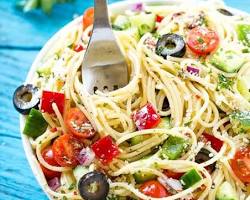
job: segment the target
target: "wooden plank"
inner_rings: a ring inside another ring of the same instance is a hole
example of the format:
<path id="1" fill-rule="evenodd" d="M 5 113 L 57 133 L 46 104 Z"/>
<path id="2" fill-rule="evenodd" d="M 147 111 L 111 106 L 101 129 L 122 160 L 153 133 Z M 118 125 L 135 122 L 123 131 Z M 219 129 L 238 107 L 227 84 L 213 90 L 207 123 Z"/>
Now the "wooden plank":
<path id="1" fill-rule="evenodd" d="M 34 177 L 29 166 L 23 150 L 19 130 L 19 121 L 17 112 L 14 109 L 12 103 L 12 95 L 16 87 L 21 84 L 24 80 L 30 66 L 37 53 L 32 51 L 27 52 L 21 51 L 14 51 L 0 50 L 0 64 L 1 68 L 0 79 L 0 114 L 1 112 L 0 119 L 0 159 L 0 199 L 6 199 L 17 200 L 26 199 L 24 200 L 35 199 L 43 200 L 47 199 Z"/>

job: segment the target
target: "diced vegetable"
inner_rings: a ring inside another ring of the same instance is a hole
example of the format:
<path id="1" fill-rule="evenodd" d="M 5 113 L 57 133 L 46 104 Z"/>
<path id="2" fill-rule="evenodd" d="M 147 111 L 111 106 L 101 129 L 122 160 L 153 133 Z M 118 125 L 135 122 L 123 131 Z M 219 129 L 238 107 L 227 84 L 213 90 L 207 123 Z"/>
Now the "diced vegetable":
<path id="1" fill-rule="evenodd" d="M 181 175 L 182 177 L 184 173 L 180 173 L 169 170 L 164 170 L 164 174 L 169 178 L 178 179 L 180 179 Z"/>
<path id="2" fill-rule="evenodd" d="M 155 27 L 155 23 L 156 15 L 154 14 L 148 14 L 140 13 L 142 14 L 131 16 L 130 15 L 129 20 L 131 23 L 132 27 L 137 27 L 141 36 L 148 32 L 152 32 L 153 31 Z"/>
<path id="3" fill-rule="evenodd" d="M 142 183 L 146 181 L 152 180 L 156 178 L 156 175 L 150 173 L 139 171 L 140 172 L 136 172 L 133 176 L 134 176 L 135 180 L 138 184 Z"/>
<path id="4" fill-rule="evenodd" d="M 37 72 L 39 76 L 45 77 L 49 77 L 51 73 L 52 65 L 44 65 L 46 66 L 42 66 L 38 68 L 36 72 Z"/>
<path id="5" fill-rule="evenodd" d="M 131 27 L 130 21 L 129 20 L 127 16 L 122 15 L 118 15 L 115 19 L 112 25 L 112 27 L 116 30 L 125 30 Z"/>
<path id="6" fill-rule="evenodd" d="M 84 148 L 80 151 L 78 157 L 77 155 L 77 159 L 80 165 L 81 164 L 83 166 L 89 166 L 93 161 L 95 157 L 95 155 L 93 151 L 88 147 L 87 147 L 85 148 Z"/>
<path id="7" fill-rule="evenodd" d="M 65 101 L 65 95 L 62 93 L 53 92 L 49 91 L 43 91 L 42 95 L 41 108 L 42 112 L 46 112 L 50 114 L 54 113 L 54 111 L 52 107 L 52 103 L 55 103 L 57 106 L 61 114 L 63 114 Z"/>
<path id="8" fill-rule="evenodd" d="M 237 88 L 241 95 L 248 101 L 250 101 L 250 75 L 248 74 L 242 77 L 239 77 L 237 81 Z"/>
<path id="9" fill-rule="evenodd" d="M 185 173 L 180 179 L 181 182 L 185 190 L 186 189 L 187 189 L 195 184 L 201 180 L 202 180 L 202 176 L 194 169 L 191 169 L 191 170 Z"/>
<path id="10" fill-rule="evenodd" d="M 137 112 L 133 114 L 133 121 L 134 121 L 136 126 L 138 129 L 139 130 L 155 128 L 160 122 L 160 117 L 157 113 L 155 109 L 151 103 L 148 103 L 137 111 Z"/>
<path id="11" fill-rule="evenodd" d="M 161 118 L 161 120 L 157 127 L 156 128 L 168 129 L 172 128 L 171 127 L 170 117 L 163 117 L 165 118 Z"/>
<path id="12" fill-rule="evenodd" d="M 226 51 L 221 49 L 219 49 L 211 58 L 210 60 L 211 64 L 212 64 L 219 69 L 225 72 L 232 73 L 237 72 L 242 66 L 244 62 L 244 59 L 241 54 L 235 51 L 231 50 Z"/>
<path id="13" fill-rule="evenodd" d="M 56 177 L 52 178 L 52 179 L 48 181 L 48 184 L 51 189 L 51 190 L 55 191 L 61 186 L 60 181 L 58 177 Z"/>
<path id="14" fill-rule="evenodd" d="M 187 66 L 187 70 L 190 74 L 199 76 L 200 70 L 199 69 L 192 66 Z"/>
<path id="15" fill-rule="evenodd" d="M 89 172 L 89 169 L 88 168 L 84 166 L 78 165 L 75 169 L 74 167 L 73 174 L 74 176 L 77 181 L 77 183 L 80 179 L 82 177 Z"/>
<path id="16" fill-rule="evenodd" d="M 186 141 L 182 138 L 174 136 L 169 136 L 169 137 L 165 142 L 162 147 L 162 157 L 171 160 L 175 160 L 179 158 L 181 156 L 185 149 L 185 145 Z"/>
<path id="17" fill-rule="evenodd" d="M 233 126 L 233 128 L 232 126 L 233 130 L 237 133 L 240 133 L 245 132 L 250 130 L 250 111 L 235 111 L 229 115 L 230 121 Z"/>
<path id="18" fill-rule="evenodd" d="M 231 166 L 235 174 L 242 182 L 246 183 L 250 183 L 250 147 L 242 147 L 236 151 L 236 153 L 234 157 L 231 161 Z"/>
<path id="19" fill-rule="evenodd" d="M 42 154 L 43 159 L 49 164 L 53 166 L 59 166 L 54 157 L 53 150 L 52 152 L 52 147 L 50 146 L 46 147 L 48 148 L 43 149 Z M 44 174 L 47 179 L 51 179 L 55 177 L 60 177 L 61 173 L 62 172 L 53 171 L 44 167 L 41 163 L 40 165 Z"/>
<path id="20" fill-rule="evenodd" d="M 156 18 L 156 22 L 160 23 L 164 18 L 164 16 L 157 15 Z"/>
<path id="21" fill-rule="evenodd" d="M 76 52 L 80 52 L 85 49 L 84 48 L 82 45 L 78 44 L 75 46 L 74 47 L 74 51 Z"/>
<path id="22" fill-rule="evenodd" d="M 26 120 L 25 125 L 23 132 L 26 135 L 35 138 L 43 134 L 46 130 L 48 125 L 46 121 L 43 117 L 41 113 L 37 110 L 33 108 L 32 108 Z"/>
<path id="23" fill-rule="evenodd" d="M 238 28 L 236 28 L 239 40 L 242 41 L 243 44 L 249 47 L 250 47 L 250 24 L 241 24 L 236 27 Z"/>
<path id="24" fill-rule="evenodd" d="M 91 7 L 87 9 L 86 9 L 83 15 L 83 21 L 82 19 L 83 27 L 84 30 L 88 27 L 93 24 L 94 18 L 94 9 L 95 8 Z"/>
<path id="25" fill-rule="evenodd" d="M 142 142 L 148 138 L 148 135 L 140 135 L 136 136 L 132 138 L 131 139 L 130 141 L 132 146 L 138 144 Z"/>
<path id="26" fill-rule="evenodd" d="M 141 185 L 139 189 L 140 191 L 141 192 L 148 196 L 156 198 L 161 198 L 165 197 L 170 196 L 170 195 L 163 185 L 158 182 L 159 181 L 152 180 L 150 181 L 148 181 Z"/>
<path id="27" fill-rule="evenodd" d="M 219 42 L 219 38 L 218 34 L 214 31 L 206 28 L 204 27 L 198 26 L 194 28 L 189 32 L 187 40 L 187 44 L 189 47 L 195 54 L 200 55 L 206 55 L 210 53 L 215 50 L 218 46 Z"/>
<path id="28" fill-rule="evenodd" d="M 65 115 L 64 119 L 65 125 L 67 129 L 69 132 L 77 137 L 84 138 L 90 138 L 94 136 L 96 132 L 93 128 L 90 122 L 79 108 L 75 107 L 76 108 L 71 108 L 65 111 Z"/>
<path id="29" fill-rule="evenodd" d="M 206 142 L 210 142 L 212 148 L 216 150 L 218 153 L 223 145 L 223 141 L 221 141 L 221 140 L 217 138 L 212 135 L 205 133 L 203 133 L 204 138 L 208 141 Z"/>
<path id="30" fill-rule="evenodd" d="M 218 85 L 218 89 L 231 89 L 233 84 L 233 81 L 230 79 L 224 76 L 223 74 L 219 74 L 218 77 L 218 82 L 219 80 Z"/>
<path id="31" fill-rule="evenodd" d="M 229 182 L 223 182 L 219 187 L 216 192 L 216 195 L 215 200 L 238 200 L 238 198 L 236 192 L 233 188 Z"/>
<path id="32" fill-rule="evenodd" d="M 112 138 L 110 137 L 112 136 L 107 136 L 99 140 L 92 145 L 92 149 L 94 152 L 96 156 L 103 164 L 107 164 L 111 162 L 113 159 L 114 158 L 118 156 L 120 152 L 119 151 L 118 146 L 114 143 Z"/>
<path id="33" fill-rule="evenodd" d="M 77 138 L 74 137 L 70 134 L 65 133 L 57 138 L 54 142 L 52 146 L 52 149 L 54 156 L 55 159 L 58 164 L 63 167 L 74 167 L 78 165 L 79 163 L 79 161 L 77 159 L 80 152 L 84 147 L 83 143 Z"/>

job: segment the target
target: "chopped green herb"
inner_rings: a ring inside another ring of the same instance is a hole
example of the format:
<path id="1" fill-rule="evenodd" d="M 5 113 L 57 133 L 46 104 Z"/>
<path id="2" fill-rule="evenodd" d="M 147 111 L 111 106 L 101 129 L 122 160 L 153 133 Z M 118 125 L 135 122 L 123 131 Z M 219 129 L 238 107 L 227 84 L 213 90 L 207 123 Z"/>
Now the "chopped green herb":
<path id="1" fill-rule="evenodd" d="M 192 122 L 193 121 L 189 121 L 185 123 L 184 126 L 190 126 Z"/>
<path id="2" fill-rule="evenodd" d="M 204 42 L 204 40 L 200 37 L 196 40 L 201 44 L 205 43 Z"/>
<path id="3" fill-rule="evenodd" d="M 67 200 L 69 199 L 65 196 L 63 196 L 62 200 Z"/>
<path id="4" fill-rule="evenodd" d="M 160 47 L 156 49 L 156 54 L 161 55 L 161 54 L 164 49 L 164 47 Z"/>
<path id="5" fill-rule="evenodd" d="M 117 31 L 121 31 L 124 30 L 120 27 L 116 25 L 112 25 L 112 29 L 116 30 Z"/>
<path id="6" fill-rule="evenodd" d="M 243 48 L 242 53 L 250 53 L 249 49 L 244 49 Z"/>
<path id="7" fill-rule="evenodd" d="M 74 183 L 73 183 L 69 186 L 68 190 L 73 190 L 75 188 L 76 184 Z"/>
<path id="8" fill-rule="evenodd" d="M 230 79 L 221 74 L 219 74 L 218 79 L 218 89 L 231 89 L 232 85 L 233 85 L 233 81 Z"/>

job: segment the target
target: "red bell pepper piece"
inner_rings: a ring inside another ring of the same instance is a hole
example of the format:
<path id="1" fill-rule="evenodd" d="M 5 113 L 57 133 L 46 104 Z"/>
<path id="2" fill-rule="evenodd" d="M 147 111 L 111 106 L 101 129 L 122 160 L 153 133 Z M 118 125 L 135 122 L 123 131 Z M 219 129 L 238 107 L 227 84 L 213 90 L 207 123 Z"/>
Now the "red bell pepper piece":
<path id="1" fill-rule="evenodd" d="M 219 139 L 215 137 L 214 136 L 207 133 L 203 133 L 203 135 L 206 141 L 211 143 L 211 147 L 217 151 L 218 153 L 223 145 L 223 141 L 222 141 Z"/>
<path id="2" fill-rule="evenodd" d="M 138 129 L 139 130 L 150 129 L 156 127 L 160 122 L 160 117 L 151 103 L 147 103 L 147 104 L 138 110 L 132 117 L 135 124 Z"/>
<path id="3" fill-rule="evenodd" d="M 164 18 L 163 16 L 157 15 L 156 18 L 156 22 L 160 23 Z"/>
<path id="4" fill-rule="evenodd" d="M 75 52 L 79 52 L 83 50 L 84 50 L 83 46 L 78 44 L 78 45 L 75 46 L 74 49 Z"/>
<path id="5" fill-rule="evenodd" d="M 49 91 L 43 91 L 42 95 L 41 108 L 42 112 L 46 112 L 50 114 L 54 113 L 54 111 L 52 107 L 52 103 L 56 103 L 57 106 L 61 114 L 63 114 L 65 101 L 65 95 L 62 93 L 53 92 Z"/>
<path id="6" fill-rule="evenodd" d="M 114 158 L 118 156 L 120 152 L 119 151 L 118 147 L 113 141 L 111 136 L 107 136 L 103 138 L 102 138 L 96 142 L 92 145 L 92 149 L 94 152 L 96 156 L 103 164 L 106 164 L 110 163 L 113 159 Z"/>

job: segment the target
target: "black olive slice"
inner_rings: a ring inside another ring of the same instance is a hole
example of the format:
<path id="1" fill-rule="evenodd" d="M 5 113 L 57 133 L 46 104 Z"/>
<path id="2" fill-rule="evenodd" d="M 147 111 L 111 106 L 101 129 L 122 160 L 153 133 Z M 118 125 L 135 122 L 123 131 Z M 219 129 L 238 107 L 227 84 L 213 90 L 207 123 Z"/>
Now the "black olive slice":
<path id="1" fill-rule="evenodd" d="M 169 102 L 167 98 L 164 98 L 163 105 L 162 104 L 162 109 L 163 111 L 167 111 L 169 108 Z"/>
<path id="2" fill-rule="evenodd" d="M 185 55 L 186 49 L 185 42 L 182 36 L 175 34 L 174 34 L 171 33 L 163 35 L 157 42 L 156 47 L 156 54 L 161 56 L 165 58 L 168 56 L 177 57 L 182 57 Z"/>
<path id="3" fill-rule="evenodd" d="M 202 148 L 196 156 L 195 158 L 195 162 L 201 164 L 199 163 L 203 163 L 211 159 L 212 157 L 210 156 L 211 152 L 204 148 Z M 211 173 L 215 170 L 215 167 L 216 163 L 214 163 L 210 165 L 205 168 Z"/>
<path id="4" fill-rule="evenodd" d="M 79 193 L 84 200 L 106 200 L 109 190 L 109 184 L 106 177 L 103 173 L 95 171 L 85 174 L 79 181 L 78 186 Z"/>
<path id="5" fill-rule="evenodd" d="M 28 85 L 22 85 L 18 87 L 15 91 L 13 95 L 13 104 L 15 108 L 19 113 L 24 114 L 24 115 L 29 114 L 29 111 L 33 108 L 38 108 L 39 102 L 40 101 L 39 96 L 39 91 L 37 87 L 35 87 L 31 84 L 26 84 Z"/>
<path id="6" fill-rule="evenodd" d="M 217 10 L 217 11 L 226 16 L 234 16 L 234 14 L 227 10 L 222 8 L 218 9 Z"/>

